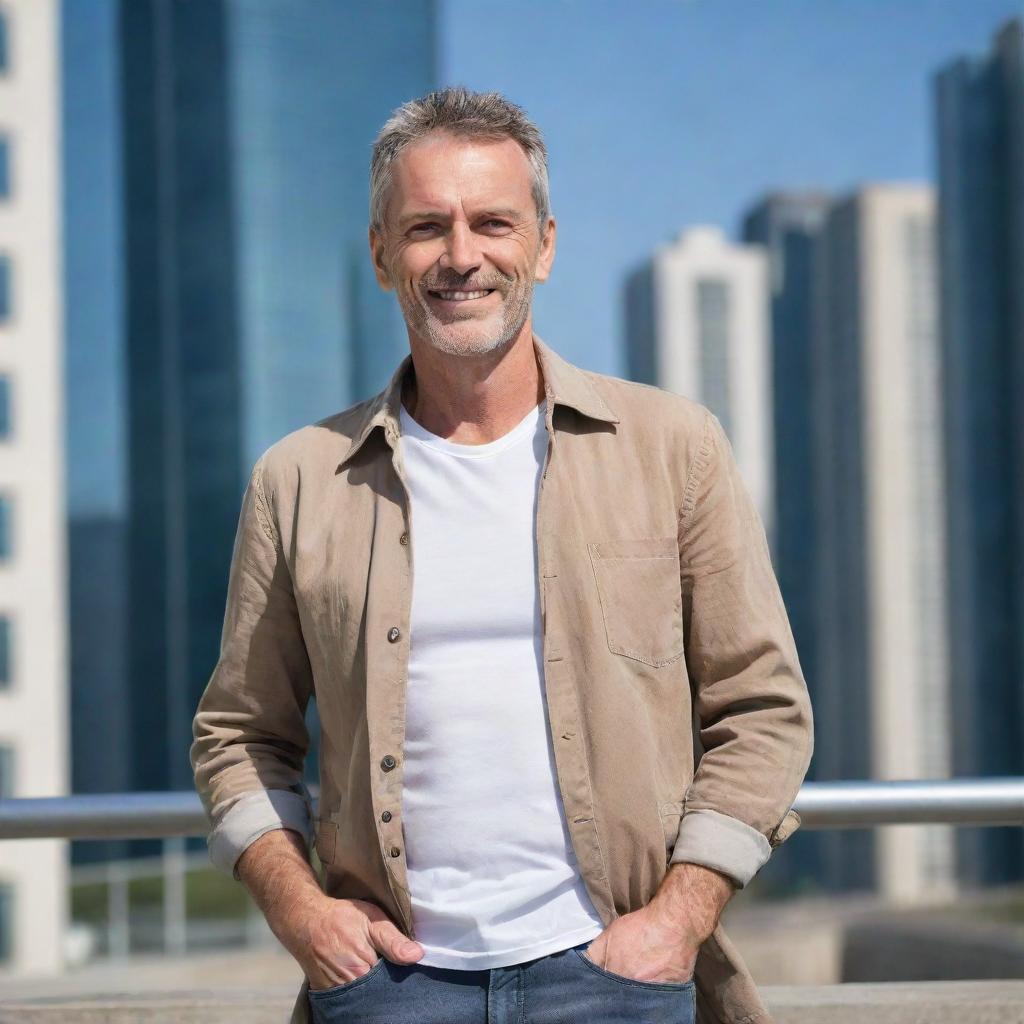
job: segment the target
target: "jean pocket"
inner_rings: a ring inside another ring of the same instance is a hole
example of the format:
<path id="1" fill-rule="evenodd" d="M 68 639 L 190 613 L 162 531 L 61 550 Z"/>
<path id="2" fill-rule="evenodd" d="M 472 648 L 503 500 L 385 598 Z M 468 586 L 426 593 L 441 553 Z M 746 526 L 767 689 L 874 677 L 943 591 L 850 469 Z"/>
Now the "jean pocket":
<path id="1" fill-rule="evenodd" d="M 386 959 L 381 955 L 375 964 L 364 974 L 354 979 L 323 989 L 315 990 L 308 987 L 308 994 L 310 998 L 315 1000 L 319 998 L 328 997 L 348 992 L 370 981 L 382 971 Z"/>
<path id="2" fill-rule="evenodd" d="M 594 962 L 586 953 L 585 949 L 574 948 L 574 951 L 582 963 L 593 972 L 617 984 L 652 991 L 683 992 L 694 988 L 695 983 L 692 978 L 685 982 L 654 982 L 630 978 L 607 970 Z"/>

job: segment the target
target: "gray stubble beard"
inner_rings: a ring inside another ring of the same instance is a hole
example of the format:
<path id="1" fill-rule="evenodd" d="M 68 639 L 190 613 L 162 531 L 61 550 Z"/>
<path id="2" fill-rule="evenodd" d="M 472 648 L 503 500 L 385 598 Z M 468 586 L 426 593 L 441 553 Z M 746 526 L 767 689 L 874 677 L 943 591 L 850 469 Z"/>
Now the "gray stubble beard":
<path id="1" fill-rule="evenodd" d="M 529 316 L 532 303 L 533 283 L 532 279 L 527 280 L 520 296 L 516 298 L 514 290 L 509 292 L 504 304 L 501 326 L 496 334 L 469 348 L 452 341 L 445 332 L 446 325 L 440 323 L 425 305 L 425 300 L 407 303 L 401 291 L 396 289 L 400 307 L 409 329 L 426 340 L 437 350 L 452 355 L 480 355 L 496 351 L 508 346 L 518 335 Z"/>

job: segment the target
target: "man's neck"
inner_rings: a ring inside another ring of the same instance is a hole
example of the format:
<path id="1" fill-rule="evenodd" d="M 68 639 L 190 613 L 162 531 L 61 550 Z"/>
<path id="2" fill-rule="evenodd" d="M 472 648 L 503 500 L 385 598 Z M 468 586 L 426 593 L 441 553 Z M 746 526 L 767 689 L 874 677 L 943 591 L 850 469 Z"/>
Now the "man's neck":
<path id="1" fill-rule="evenodd" d="M 448 355 L 414 339 L 410 340 L 414 370 L 403 386 L 402 403 L 414 420 L 430 432 L 457 443 L 484 444 L 503 436 L 524 418 L 544 397 L 543 382 L 533 343 L 531 324 L 528 320 L 511 345 L 500 352 L 471 357 Z"/>

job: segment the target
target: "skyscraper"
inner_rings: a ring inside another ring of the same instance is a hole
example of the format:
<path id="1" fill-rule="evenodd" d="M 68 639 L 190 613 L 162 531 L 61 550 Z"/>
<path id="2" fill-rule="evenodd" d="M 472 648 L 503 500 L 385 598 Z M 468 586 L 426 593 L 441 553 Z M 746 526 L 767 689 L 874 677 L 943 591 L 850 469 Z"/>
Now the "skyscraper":
<path id="1" fill-rule="evenodd" d="M 762 198 L 743 218 L 742 235 L 746 242 L 764 246 L 769 261 L 771 382 L 773 399 L 775 526 L 774 564 L 811 697 L 815 700 L 818 621 L 814 449 L 815 430 L 812 413 L 813 299 L 814 245 L 828 210 L 830 197 L 817 192 L 776 192 Z M 817 878 L 820 874 L 818 852 L 820 833 L 805 830 L 792 839 L 792 847 L 779 866 L 767 865 L 763 872 L 775 871 L 792 878 Z M 812 760 L 807 779 L 816 779 L 816 761 Z"/>
<path id="2" fill-rule="evenodd" d="M 436 19 L 433 0 L 415 0 L 400 7 L 363 0 L 338 4 L 332 0 L 305 0 L 299 5 L 281 0 L 229 0 L 226 6 L 231 129 L 234 141 L 232 177 L 243 413 L 242 462 L 245 474 L 262 451 L 285 433 L 368 395 L 381 388 L 408 347 L 404 323 L 394 296 L 381 293 L 372 269 L 367 241 L 369 163 L 373 138 L 394 107 L 436 86 Z"/>
<path id="3" fill-rule="evenodd" d="M 141 0 L 120 7 L 120 39 L 124 253 L 128 482 L 128 666 L 133 789 L 186 788 L 188 720 L 217 646 L 223 612 L 224 580 L 234 531 L 231 510 L 242 485 L 242 381 L 233 185 L 234 151 L 228 79 L 227 5 L 222 2 L 182 4 L 161 0 Z"/>
<path id="4" fill-rule="evenodd" d="M 376 290 L 366 245 L 368 165 L 373 134 L 395 106 L 435 85 L 434 5 L 430 0 L 411 0 L 398 18 L 387 5 L 309 0 L 298 5 L 277 0 L 209 0 L 203 3 L 136 0 L 118 5 L 107 52 L 96 55 L 117 73 L 104 96 L 115 118 L 102 143 L 115 147 L 116 170 L 102 179 L 103 195 L 114 199 L 103 226 L 123 236 L 123 248 L 102 236 L 91 241 L 98 251 L 119 253 L 123 263 L 104 270 L 121 305 L 95 311 L 117 340 L 115 356 L 103 359 L 102 381 L 119 397 L 101 423 L 89 418 L 78 380 L 70 379 L 71 441 L 84 454 L 77 489 L 87 512 L 91 481 L 105 481 L 97 496 L 119 491 L 103 511 L 100 529 L 122 577 L 105 583 L 106 605 L 89 604 L 83 588 L 72 605 L 77 692 L 102 692 L 125 716 L 114 732 L 127 751 L 123 765 L 107 765 L 108 781 L 93 774 L 89 788 L 190 789 L 190 719 L 217 657 L 232 544 L 245 479 L 258 454 L 285 433 L 353 403 L 380 385 L 406 348 L 401 317 L 391 297 Z M 77 133 L 64 165 L 70 221 L 84 228 L 92 196 L 75 174 L 79 152 L 97 164 L 97 138 Z M 72 507 L 73 579 L 84 580 L 100 557 L 96 518 L 78 517 Z M 100 330 L 78 330 L 78 319 L 69 322 L 69 344 L 82 364 L 101 340 Z M 85 627 L 101 613 L 123 655 L 90 641 Z M 73 267 L 84 266 L 90 243 L 75 235 Z M 74 70 L 95 83 L 99 72 L 79 61 Z M 76 731 L 76 745 L 84 750 L 89 736 Z M 92 267 L 93 290 L 104 285 Z M 79 430 L 107 444 L 87 442 Z"/>
<path id="5" fill-rule="evenodd" d="M 941 70 L 935 79 L 940 232 L 948 530 L 951 605 L 948 630 L 952 647 L 955 772 L 963 776 L 1024 774 L 1024 401 L 1024 176 L 1024 25 L 1012 20 L 1000 30 L 988 57 L 962 57 Z M 960 830 L 958 837 L 962 876 L 975 884 L 1024 878 L 1024 842 L 1018 829 Z"/>
<path id="6" fill-rule="evenodd" d="M 62 381 L 63 369 L 59 156 L 60 152 L 58 3 L 54 0 L 15 0 L 0 5 L 0 797 L 58 796 L 69 792 L 65 600 L 64 462 Z M 61 969 L 68 910 L 65 880 L 67 844 L 64 840 L 34 839 L 0 844 L 0 969 L 18 973 L 44 973 Z"/>
<path id="7" fill-rule="evenodd" d="M 719 418 L 731 441 L 740 470 L 757 506 L 770 540 L 773 535 L 772 448 L 767 261 L 762 247 L 731 244 L 716 227 L 696 227 L 683 232 L 675 243 L 658 247 L 650 261 L 633 272 L 626 284 L 627 372 L 633 379 L 660 386 L 703 403 Z"/>
<path id="8" fill-rule="evenodd" d="M 776 519 L 774 564 L 802 661 L 809 666 L 815 661 L 816 601 L 814 487 L 812 395 L 813 311 L 813 255 L 815 240 L 823 224 L 831 200 L 822 193 L 773 193 L 757 203 L 743 218 L 743 236 L 746 242 L 763 246 L 768 254 L 771 310 L 770 354 L 773 401 L 774 462 Z"/>
<path id="9" fill-rule="evenodd" d="M 69 551 L 71 738 L 71 778 L 75 793 L 132 790 L 127 659 L 127 457 L 127 442 L 122 313 L 120 159 L 116 48 L 117 6 L 109 2 L 61 4 L 61 104 L 62 110 L 65 331 L 66 479 Z M 72 841 L 72 860 L 100 860 L 123 853 L 124 842 L 113 840 Z"/>
<path id="10" fill-rule="evenodd" d="M 917 185 L 871 185 L 834 204 L 819 235 L 814 256 L 815 323 L 812 362 L 812 399 L 819 624 L 815 665 L 816 779 L 893 779 L 940 778 L 949 775 L 950 681 L 947 645 L 945 535 L 940 366 L 935 273 L 934 204 L 930 188 Z M 826 833 L 822 840 L 824 878 L 831 888 L 876 888 L 889 898 L 910 901 L 947 894 L 954 877 L 952 833 L 948 826 L 893 826 L 875 833 Z"/>

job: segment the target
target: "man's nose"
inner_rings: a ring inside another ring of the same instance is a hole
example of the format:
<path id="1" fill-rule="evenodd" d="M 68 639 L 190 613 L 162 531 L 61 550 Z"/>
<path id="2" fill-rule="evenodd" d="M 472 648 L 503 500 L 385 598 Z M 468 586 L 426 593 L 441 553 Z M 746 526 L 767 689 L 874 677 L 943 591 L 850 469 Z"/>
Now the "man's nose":
<path id="1" fill-rule="evenodd" d="M 452 225 L 448 234 L 446 248 L 440 259 L 440 265 L 446 269 L 450 269 L 463 276 L 480 266 L 482 258 L 475 235 L 468 225 L 457 223 Z"/>

